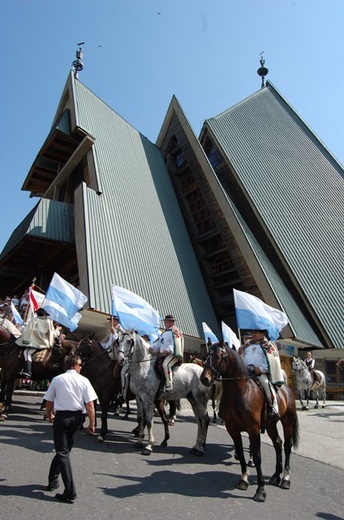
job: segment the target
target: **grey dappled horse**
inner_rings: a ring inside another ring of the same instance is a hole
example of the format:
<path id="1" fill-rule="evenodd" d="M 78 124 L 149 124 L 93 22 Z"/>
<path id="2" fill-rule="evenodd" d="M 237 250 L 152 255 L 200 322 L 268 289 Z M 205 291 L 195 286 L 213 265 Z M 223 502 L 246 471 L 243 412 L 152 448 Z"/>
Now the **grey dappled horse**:
<path id="1" fill-rule="evenodd" d="M 292 367 L 293 372 L 296 376 L 297 386 L 299 394 L 299 398 L 301 406 L 303 410 L 309 410 L 309 404 L 310 394 L 312 390 L 316 397 L 316 401 L 315 408 L 319 408 L 319 395 L 318 391 L 321 390 L 323 398 L 322 408 L 325 408 L 326 404 L 326 379 L 324 373 L 318 370 L 314 370 L 317 380 L 314 380 L 313 376 L 309 369 L 306 365 L 304 361 L 299 358 L 294 357 Z M 304 405 L 302 399 L 302 395 L 303 393 L 307 403 L 308 404 Z"/>
<path id="2" fill-rule="evenodd" d="M 157 358 L 148 352 L 149 345 L 137 333 L 125 331 L 119 338 L 118 353 L 118 363 L 129 361 L 130 388 L 136 396 L 139 428 L 138 440 L 136 444 L 136 448 L 143 448 L 143 455 L 150 455 L 154 445 L 153 426 L 154 404 L 159 389 L 160 381 L 155 372 L 154 365 Z M 174 368 L 173 375 L 173 391 L 159 394 L 158 398 L 170 401 L 175 401 L 186 397 L 191 405 L 197 421 L 198 429 L 196 442 L 190 453 L 203 456 L 209 422 L 209 418 L 207 410 L 209 391 L 200 381 L 200 376 L 203 368 L 191 363 L 185 363 Z M 144 430 L 147 425 L 148 435 L 148 444 L 143 446 Z"/>

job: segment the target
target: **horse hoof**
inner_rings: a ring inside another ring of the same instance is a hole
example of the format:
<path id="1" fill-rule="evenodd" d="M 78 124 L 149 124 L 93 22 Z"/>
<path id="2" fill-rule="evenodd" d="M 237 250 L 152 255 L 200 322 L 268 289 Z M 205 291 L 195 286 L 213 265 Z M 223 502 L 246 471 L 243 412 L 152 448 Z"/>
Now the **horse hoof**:
<path id="1" fill-rule="evenodd" d="M 254 462 L 252 462 L 254 461 L 250 459 L 247 464 L 249 467 L 254 468 L 255 466 Z"/>
<path id="2" fill-rule="evenodd" d="M 314 409 L 318 409 L 318 405 L 316 405 L 315 404 Z"/>
<path id="3" fill-rule="evenodd" d="M 241 491 L 246 491 L 248 488 L 249 484 L 248 482 L 244 480 L 240 480 L 236 486 L 236 489 L 243 490 Z"/>
<path id="4" fill-rule="evenodd" d="M 160 445 L 160 446 L 165 447 L 168 445 L 167 441 L 163 440 Z"/>
<path id="5" fill-rule="evenodd" d="M 131 433 L 134 434 L 135 437 L 138 436 L 139 430 L 138 426 L 137 428 L 136 426 L 132 431 Z"/>
<path id="6" fill-rule="evenodd" d="M 204 455 L 204 452 L 196 448 L 192 448 L 190 451 L 190 454 L 200 457 Z"/>
<path id="7" fill-rule="evenodd" d="M 325 408 L 325 404 L 324 405 L 323 403 L 322 408 Z"/>
<path id="8" fill-rule="evenodd" d="M 280 484 L 281 489 L 289 490 L 291 485 L 291 484 L 290 480 L 283 479 L 281 485 Z"/>
<path id="9" fill-rule="evenodd" d="M 148 448 L 144 448 L 141 453 L 143 455 L 147 456 L 151 455 L 152 451 L 152 449 Z"/>
<path id="10" fill-rule="evenodd" d="M 97 442 L 102 443 L 104 442 L 104 436 L 99 435 L 97 438 Z"/>
<path id="11" fill-rule="evenodd" d="M 174 426 L 175 425 L 175 421 L 172 419 L 168 421 L 168 425 L 170 426 Z"/>
<path id="12" fill-rule="evenodd" d="M 137 449 L 142 449 L 143 447 L 143 442 L 139 441 L 141 442 L 137 442 L 134 444 L 134 448 Z"/>
<path id="13" fill-rule="evenodd" d="M 258 490 L 252 499 L 258 502 L 265 502 L 266 497 L 266 493 L 265 490 Z"/>
<path id="14" fill-rule="evenodd" d="M 269 484 L 276 486 L 279 486 L 281 482 L 281 480 L 279 476 L 272 476 L 269 481 Z"/>

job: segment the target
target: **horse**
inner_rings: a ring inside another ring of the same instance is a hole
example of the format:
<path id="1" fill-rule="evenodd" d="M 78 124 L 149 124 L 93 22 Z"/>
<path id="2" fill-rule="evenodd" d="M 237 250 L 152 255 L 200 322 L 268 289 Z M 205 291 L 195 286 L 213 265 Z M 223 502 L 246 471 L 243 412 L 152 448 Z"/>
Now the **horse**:
<path id="1" fill-rule="evenodd" d="M 108 413 L 115 396 L 121 391 L 121 365 L 115 360 L 111 359 L 108 352 L 102 347 L 100 343 L 93 339 L 93 334 L 82 339 L 75 350 L 75 354 L 81 358 L 83 363 L 81 373 L 83 375 L 89 379 L 97 394 L 101 410 L 101 428 L 100 433 L 96 439 L 100 442 L 104 442 L 105 437 L 108 432 Z M 156 406 L 165 428 L 165 438 L 163 442 L 167 443 L 169 437 L 168 424 L 168 420 L 166 416 L 163 402 L 157 401 Z M 134 394 L 128 388 L 127 397 L 127 402 L 135 398 Z M 175 405 L 172 410 L 175 414 Z M 135 428 L 132 433 L 136 434 Z"/>
<path id="2" fill-rule="evenodd" d="M 16 339 L 7 329 L 0 325 L 0 358 L 2 370 L 1 375 L 1 380 L 0 401 L 4 401 L 5 407 L 5 411 L 8 412 L 12 409 L 12 399 L 15 382 L 18 377 L 20 370 L 24 368 L 24 363 L 23 348 L 18 346 L 15 342 Z M 40 350 L 38 360 L 36 352 L 33 356 L 32 371 L 32 380 L 42 380 L 46 379 L 50 380 L 55 376 L 64 372 L 64 359 L 72 350 L 75 346 L 77 342 L 70 340 L 64 340 L 59 343 L 55 343 L 52 348 Z"/>
<path id="3" fill-rule="evenodd" d="M 326 404 L 326 379 L 324 373 L 318 370 L 314 370 L 311 372 L 302 359 L 293 357 L 292 370 L 296 376 L 297 386 L 299 394 L 299 398 L 302 410 L 309 410 L 309 402 L 311 390 L 315 393 L 316 398 L 315 409 L 319 408 L 319 388 L 322 392 L 323 400 L 322 408 L 325 408 Z M 302 393 L 303 391 L 307 402 L 306 406 L 303 404 L 302 397 Z M 313 378 L 312 372 L 315 372 L 315 378 Z"/>
<path id="4" fill-rule="evenodd" d="M 275 471 L 269 482 L 284 489 L 290 489 L 290 458 L 292 446 L 297 447 L 299 436 L 299 426 L 294 395 L 291 389 L 285 383 L 278 389 L 277 396 L 281 423 L 283 428 L 285 461 L 283 479 L 280 476 L 283 470 L 282 459 L 282 441 L 278 432 L 276 419 L 271 419 L 267 412 L 267 406 L 264 391 L 249 374 L 240 355 L 234 350 L 228 348 L 223 341 L 210 346 L 208 356 L 201 377 L 202 383 L 208 387 L 216 380 L 222 381 L 223 389 L 219 415 L 224 420 L 226 428 L 234 443 L 237 456 L 240 462 L 242 474 L 236 488 L 245 491 L 249 485 L 249 478 L 246 461 L 244 456 L 241 432 L 247 432 L 257 474 L 258 487 L 253 498 L 259 502 L 264 502 L 266 498 L 265 486 L 262 471 L 261 446 L 261 432 L 266 430 L 273 443 L 276 456 L 276 462 Z"/>
<path id="5" fill-rule="evenodd" d="M 219 405 L 222 395 L 222 383 L 216 380 L 210 390 L 209 398 L 211 401 L 213 412 L 213 417 L 212 422 L 217 424 L 218 409 Z M 204 366 L 204 361 L 199 358 L 195 355 L 190 355 L 189 362 L 194 363 L 202 367 Z"/>
<path id="6" fill-rule="evenodd" d="M 78 344 L 75 350 L 75 354 L 81 358 L 82 362 L 81 374 L 89 379 L 97 394 L 101 410 L 101 427 L 100 432 L 97 438 L 98 442 L 104 442 L 105 437 L 108 432 L 108 412 L 115 395 L 119 393 L 121 387 L 120 370 L 116 361 L 111 359 L 107 351 L 98 342 L 93 339 L 93 334 L 82 339 Z"/>
<path id="7" fill-rule="evenodd" d="M 139 431 L 136 448 L 142 449 L 142 455 L 151 455 L 154 444 L 153 428 L 154 404 L 157 398 L 163 401 L 174 401 L 186 397 L 191 405 L 197 421 L 198 427 L 196 443 L 191 450 L 192 455 L 203 456 L 209 422 L 207 407 L 209 392 L 200 382 L 200 376 L 202 372 L 202 368 L 195 364 L 187 363 L 176 366 L 173 373 L 173 391 L 166 393 L 160 392 L 161 381 L 157 375 L 154 366 L 157 358 L 147 351 L 149 345 L 135 332 L 126 331 L 119 337 L 118 358 L 119 362 L 129 361 L 130 387 L 136 396 Z M 147 425 L 148 435 L 148 444 L 143 446 L 144 430 Z"/>

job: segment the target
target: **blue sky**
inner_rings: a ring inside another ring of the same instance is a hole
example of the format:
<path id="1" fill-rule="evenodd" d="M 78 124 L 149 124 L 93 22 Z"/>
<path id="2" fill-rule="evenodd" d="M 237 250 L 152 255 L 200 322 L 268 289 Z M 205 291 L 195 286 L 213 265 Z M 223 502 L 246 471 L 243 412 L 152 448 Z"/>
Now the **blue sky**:
<path id="1" fill-rule="evenodd" d="M 29 192 L 22 192 L 21 187 L 34 160 L 50 129 L 79 42 L 84 41 L 84 69 L 78 78 L 82 82 L 143 134 L 155 142 L 172 96 L 176 95 L 197 136 L 204 120 L 217 114 L 260 89 L 260 79 L 256 74 L 262 50 L 269 70 L 268 78 L 336 157 L 344 164 L 344 70 L 343 34 L 344 0 L 0 0 L 0 64 L 2 73 L 0 115 L 1 120 L 0 161 L 1 183 L 0 199 L 2 218 L 0 233 L 0 251 L 4 247 L 12 232 L 39 200 L 29 198 Z"/>

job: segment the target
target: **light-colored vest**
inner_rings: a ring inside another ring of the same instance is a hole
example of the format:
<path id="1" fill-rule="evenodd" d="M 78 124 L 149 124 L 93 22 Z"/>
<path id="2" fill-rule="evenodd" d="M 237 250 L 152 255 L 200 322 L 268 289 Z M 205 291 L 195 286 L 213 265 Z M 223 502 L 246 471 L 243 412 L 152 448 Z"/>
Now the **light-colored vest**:
<path id="1" fill-rule="evenodd" d="M 30 348 L 43 349 L 52 347 L 54 343 L 54 330 L 53 321 L 49 319 L 42 317 L 35 317 L 30 320 L 23 332 L 21 336 L 16 342 L 17 345 L 24 348 Z"/>

